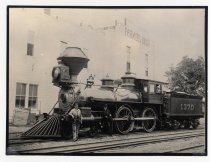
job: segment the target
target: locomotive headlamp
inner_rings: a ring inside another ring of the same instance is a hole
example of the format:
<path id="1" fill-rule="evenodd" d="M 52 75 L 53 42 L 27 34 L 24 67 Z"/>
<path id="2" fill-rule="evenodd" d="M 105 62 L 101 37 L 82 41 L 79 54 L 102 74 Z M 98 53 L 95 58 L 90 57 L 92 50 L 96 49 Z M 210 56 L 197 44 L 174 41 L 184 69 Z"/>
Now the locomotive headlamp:
<path id="1" fill-rule="evenodd" d="M 53 79 L 57 79 L 59 77 L 60 73 L 61 73 L 60 68 L 57 67 L 53 69 L 52 75 Z"/>
<path id="2" fill-rule="evenodd" d="M 69 83 L 70 83 L 71 79 L 70 78 L 69 71 L 69 67 L 64 65 L 59 65 L 61 66 L 54 67 L 52 71 L 52 81 L 54 84 L 54 85 L 58 86 L 65 85 Z"/>

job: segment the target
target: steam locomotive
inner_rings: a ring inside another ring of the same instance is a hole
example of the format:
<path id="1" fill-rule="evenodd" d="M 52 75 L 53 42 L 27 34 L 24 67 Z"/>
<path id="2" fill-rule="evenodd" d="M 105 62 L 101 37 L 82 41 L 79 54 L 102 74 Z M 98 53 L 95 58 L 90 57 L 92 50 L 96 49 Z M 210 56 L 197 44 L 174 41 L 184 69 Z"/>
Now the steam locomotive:
<path id="1" fill-rule="evenodd" d="M 74 47 L 67 47 L 58 58 L 58 66 L 54 67 L 52 71 L 52 83 L 60 89 L 58 96 L 58 100 L 56 104 L 48 114 L 44 114 L 44 118 L 39 120 L 34 126 L 22 134 L 22 137 L 69 137 L 72 133 L 72 120 L 70 119 L 68 114 L 76 102 L 78 104 L 82 114 L 82 122 L 81 129 L 86 128 L 93 132 L 104 131 L 104 110 L 105 106 L 106 107 L 112 118 L 113 125 L 115 133 L 126 134 L 134 130 L 142 129 L 147 132 L 151 132 L 155 129 L 166 128 L 176 129 L 180 127 L 189 128 L 191 127 L 195 129 L 199 126 L 199 118 L 204 116 L 202 109 L 202 97 L 179 92 L 163 92 L 163 85 L 166 83 L 147 79 L 140 79 L 135 74 L 131 73 L 129 67 L 126 73 L 122 77 L 122 84 L 117 86 L 113 84 L 113 80 L 108 77 L 102 79 L 102 84 L 99 86 L 94 84 L 94 76 L 91 75 L 87 80 L 86 84 L 77 83 L 77 77 L 81 70 L 86 67 L 89 60 L 85 54 L 80 48 Z"/>

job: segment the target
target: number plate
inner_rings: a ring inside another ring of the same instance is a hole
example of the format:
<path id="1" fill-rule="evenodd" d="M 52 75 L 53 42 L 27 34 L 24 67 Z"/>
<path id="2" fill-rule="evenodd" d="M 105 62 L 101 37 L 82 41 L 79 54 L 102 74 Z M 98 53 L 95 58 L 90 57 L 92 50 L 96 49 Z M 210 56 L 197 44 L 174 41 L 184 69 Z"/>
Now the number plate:
<path id="1" fill-rule="evenodd" d="M 181 104 L 180 109 L 181 107 L 181 111 L 194 111 L 195 108 L 194 104 Z"/>

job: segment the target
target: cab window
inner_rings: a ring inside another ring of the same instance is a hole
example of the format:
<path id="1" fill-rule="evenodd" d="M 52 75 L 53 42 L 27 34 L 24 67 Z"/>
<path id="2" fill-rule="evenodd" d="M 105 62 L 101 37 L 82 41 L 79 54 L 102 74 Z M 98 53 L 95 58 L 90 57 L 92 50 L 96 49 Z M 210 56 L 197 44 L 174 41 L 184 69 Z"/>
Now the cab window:
<path id="1" fill-rule="evenodd" d="M 153 84 L 149 84 L 149 92 L 151 93 L 155 93 L 155 85 Z"/>
<path id="2" fill-rule="evenodd" d="M 146 85 L 144 87 L 144 92 L 148 93 L 146 92 L 148 92 L 148 89 Z"/>
<path id="3" fill-rule="evenodd" d="M 157 93 L 161 93 L 161 85 L 160 84 L 156 84 L 155 87 L 155 92 Z"/>

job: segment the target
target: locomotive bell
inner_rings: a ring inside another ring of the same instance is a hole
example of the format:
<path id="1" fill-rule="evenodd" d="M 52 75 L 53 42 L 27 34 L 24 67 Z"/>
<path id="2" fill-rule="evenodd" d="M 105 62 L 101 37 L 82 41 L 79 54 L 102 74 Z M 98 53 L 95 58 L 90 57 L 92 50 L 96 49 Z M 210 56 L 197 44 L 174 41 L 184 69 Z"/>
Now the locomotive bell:
<path id="1" fill-rule="evenodd" d="M 67 47 L 60 55 L 57 59 L 58 60 L 62 61 L 62 62 L 64 65 L 69 67 L 69 70 L 70 82 L 75 83 L 77 83 L 77 77 L 80 72 L 83 68 L 87 67 L 87 64 L 89 60 L 85 54 L 80 48 L 76 47 Z"/>

